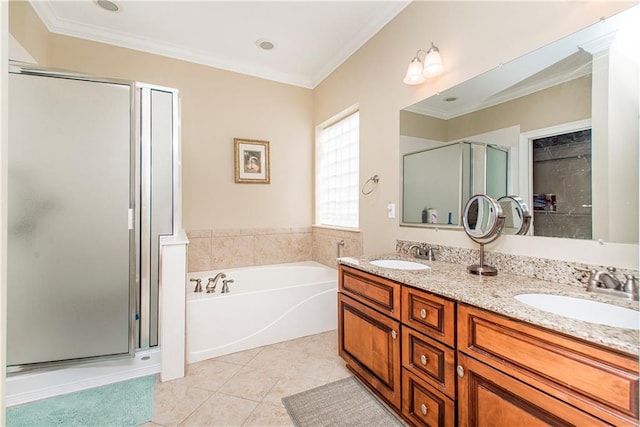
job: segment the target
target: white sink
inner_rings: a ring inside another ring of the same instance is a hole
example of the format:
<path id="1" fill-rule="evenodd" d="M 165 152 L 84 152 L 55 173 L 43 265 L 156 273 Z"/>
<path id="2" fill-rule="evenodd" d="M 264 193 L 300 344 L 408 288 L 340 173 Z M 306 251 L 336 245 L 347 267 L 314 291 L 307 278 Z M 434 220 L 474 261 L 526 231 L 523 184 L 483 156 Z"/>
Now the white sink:
<path id="1" fill-rule="evenodd" d="M 376 266 L 386 268 L 392 269 L 409 270 L 426 270 L 431 268 L 426 265 L 419 263 L 408 261 L 388 259 L 382 259 L 378 260 L 370 261 L 369 263 Z"/>
<path id="2" fill-rule="evenodd" d="M 516 295 L 515 299 L 525 304 L 538 309 L 566 317 L 587 322 L 623 328 L 638 330 L 640 321 L 639 312 L 634 310 L 610 304 L 578 298 L 556 295 L 531 293 Z"/>

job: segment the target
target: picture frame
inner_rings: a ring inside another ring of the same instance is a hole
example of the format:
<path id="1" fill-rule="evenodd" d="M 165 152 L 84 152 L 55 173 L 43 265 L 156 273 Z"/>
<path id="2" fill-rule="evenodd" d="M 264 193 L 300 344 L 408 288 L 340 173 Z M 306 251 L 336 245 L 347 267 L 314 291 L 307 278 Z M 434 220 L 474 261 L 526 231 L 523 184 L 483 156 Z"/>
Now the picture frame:
<path id="1" fill-rule="evenodd" d="M 234 138 L 235 178 L 235 183 L 251 183 L 270 184 L 270 178 L 269 141 Z"/>

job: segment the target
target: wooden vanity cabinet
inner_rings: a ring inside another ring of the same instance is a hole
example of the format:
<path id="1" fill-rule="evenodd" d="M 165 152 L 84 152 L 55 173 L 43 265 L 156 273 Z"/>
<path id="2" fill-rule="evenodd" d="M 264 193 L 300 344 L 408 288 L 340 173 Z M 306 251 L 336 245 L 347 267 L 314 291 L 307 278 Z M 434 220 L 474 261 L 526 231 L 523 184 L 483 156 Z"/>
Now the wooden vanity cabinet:
<path id="1" fill-rule="evenodd" d="M 638 426 L 639 365 L 636 357 L 524 322 L 461 303 L 457 303 L 422 290 L 341 265 L 339 271 L 338 318 L 339 353 L 353 372 L 391 405 L 410 423 L 417 426 L 570 426 L 612 425 L 619 426 Z"/>
<path id="2" fill-rule="evenodd" d="M 627 355 L 526 323 L 484 311 L 467 305 L 458 304 L 459 425 L 483 425 L 479 420 L 505 417 L 505 421 L 521 418 L 519 425 L 638 425 L 638 358 Z"/>
<path id="3" fill-rule="evenodd" d="M 338 317 L 339 355 L 346 361 L 349 368 L 364 381 L 372 386 L 375 391 L 397 409 L 401 408 L 400 324 L 399 320 L 400 284 L 344 266 L 339 267 Z"/>

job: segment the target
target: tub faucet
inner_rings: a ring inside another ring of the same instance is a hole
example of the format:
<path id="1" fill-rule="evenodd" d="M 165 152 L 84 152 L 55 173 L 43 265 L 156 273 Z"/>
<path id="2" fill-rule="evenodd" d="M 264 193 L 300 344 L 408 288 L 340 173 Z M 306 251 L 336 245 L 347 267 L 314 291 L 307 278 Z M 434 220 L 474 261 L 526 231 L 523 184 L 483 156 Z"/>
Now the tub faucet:
<path id="1" fill-rule="evenodd" d="M 228 285 L 230 283 L 234 283 L 234 280 L 232 279 L 226 279 L 224 280 L 223 281 L 223 286 L 221 292 L 222 293 L 230 293 Z"/>
<path id="2" fill-rule="evenodd" d="M 217 285 L 218 280 L 222 278 L 223 280 L 226 276 L 226 274 L 222 272 L 221 272 L 216 275 L 216 276 L 212 278 L 208 278 L 208 282 L 206 286 L 206 289 L 207 293 L 211 293 L 215 292 L 215 289 Z"/>
<path id="3" fill-rule="evenodd" d="M 194 289 L 194 292 L 202 292 L 202 286 L 201 282 L 202 280 L 198 278 L 191 278 L 190 281 L 192 282 L 196 282 L 196 285 Z"/>

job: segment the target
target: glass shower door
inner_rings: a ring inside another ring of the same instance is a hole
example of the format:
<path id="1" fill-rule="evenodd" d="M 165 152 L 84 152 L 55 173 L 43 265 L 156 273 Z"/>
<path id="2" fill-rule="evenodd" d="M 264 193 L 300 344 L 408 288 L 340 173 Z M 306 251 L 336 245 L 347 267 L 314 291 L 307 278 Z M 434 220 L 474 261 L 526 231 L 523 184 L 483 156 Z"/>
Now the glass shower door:
<path id="1" fill-rule="evenodd" d="M 132 87 L 128 83 L 65 78 L 57 76 L 10 73 L 9 90 L 8 215 L 7 366 L 17 366 L 109 356 L 132 355 L 134 351 L 135 241 L 133 228 L 132 197 L 134 178 L 132 156 Z"/>

